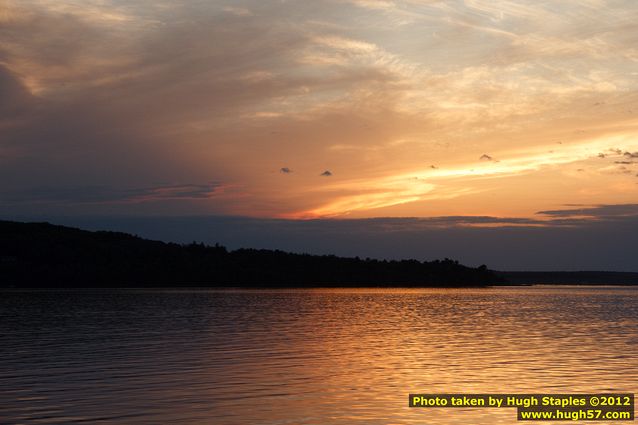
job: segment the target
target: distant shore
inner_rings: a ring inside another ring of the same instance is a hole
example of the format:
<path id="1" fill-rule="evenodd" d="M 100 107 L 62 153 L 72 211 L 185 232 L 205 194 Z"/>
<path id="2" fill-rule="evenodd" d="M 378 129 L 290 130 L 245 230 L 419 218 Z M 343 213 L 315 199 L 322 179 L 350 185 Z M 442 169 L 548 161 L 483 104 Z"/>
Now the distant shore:
<path id="1" fill-rule="evenodd" d="M 541 284 L 554 285 L 618 285 L 622 286 L 631 285 L 638 285 L 638 272 L 632 272 L 594 271 L 509 271 L 496 271 L 495 273 L 506 281 L 511 285 L 537 285 Z"/>

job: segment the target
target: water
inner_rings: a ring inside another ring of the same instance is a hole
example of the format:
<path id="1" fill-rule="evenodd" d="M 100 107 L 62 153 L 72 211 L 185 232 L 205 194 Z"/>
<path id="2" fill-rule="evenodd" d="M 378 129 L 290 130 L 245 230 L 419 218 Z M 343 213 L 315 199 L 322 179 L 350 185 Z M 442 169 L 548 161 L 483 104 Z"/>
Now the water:
<path id="1" fill-rule="evenodd" d="M 264 424 L 516 424 L 516 409 L 408 409 L 406 396 L 411 392 L 504 393 L 638 392 L 638 289 L 611 287 L 523 287 L 486 289 L 236 291 L 162 291 L 140 290 L 80 291 L 0 291 L 0 424 Z"/>

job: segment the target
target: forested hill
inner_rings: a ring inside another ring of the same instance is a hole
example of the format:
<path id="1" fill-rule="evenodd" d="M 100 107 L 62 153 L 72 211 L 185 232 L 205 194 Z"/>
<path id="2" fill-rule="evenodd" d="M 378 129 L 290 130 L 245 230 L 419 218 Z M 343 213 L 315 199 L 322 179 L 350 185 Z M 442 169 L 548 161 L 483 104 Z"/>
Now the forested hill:
<path id="1" fill-rule="evenodd" d="M 422 262 L 414 260 L 390 261 L 288 253 L 280 251 L 247 249 L 230 251 L 221 246 L 208 246 L 197 244 L 184 245 L 147 240 L 129 234 L 102 231 L 94 232 L 44 223 L 26 223 L 0 221 L 0 287 L 171 287 L 188 286 L 217 287 L 354 287 L 373 286 L 400 287 L 455 286 L 483 286 L 499 282 L 500 278 L 484 266 L 477 268 L 466 267 L 453 260 Z"/>

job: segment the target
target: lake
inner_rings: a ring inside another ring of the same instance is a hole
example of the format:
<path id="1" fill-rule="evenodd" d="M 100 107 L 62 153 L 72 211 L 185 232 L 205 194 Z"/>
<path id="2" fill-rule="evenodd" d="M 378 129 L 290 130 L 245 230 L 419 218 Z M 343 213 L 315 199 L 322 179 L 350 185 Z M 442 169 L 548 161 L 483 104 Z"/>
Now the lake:
<path id="1" fill-rule="evenodd" d="M 178 290 L 0 291 L 0 424 L 264 424 L 516 424 L 516 409 L 409 409 L 407 393 L 533 393 L 638 392 L 638 287 L 569 287 L 535 286 L 476 289 L 409 289 L 233 290 Z"/>

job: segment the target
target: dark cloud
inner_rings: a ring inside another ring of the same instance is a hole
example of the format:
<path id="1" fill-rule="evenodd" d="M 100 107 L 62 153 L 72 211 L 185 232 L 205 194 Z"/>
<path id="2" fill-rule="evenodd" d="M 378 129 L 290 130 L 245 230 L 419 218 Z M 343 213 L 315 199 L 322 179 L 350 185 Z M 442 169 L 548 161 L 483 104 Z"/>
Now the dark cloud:
<path id="1" fill-rule="evenodd" d="M 49 203 L 83 204 L 88 203 L 130 203 L 149 202 L 167 200 L 187 200 L 206 199 L 216 195 L 223 186 L 218 183 L 209 183 L 207 184 L 194 184 L 162 185 L 139 188 L 126 188 L 99 186 L 49 187 L 37 187 L 15 193 L 7 192 L 1 194 L 6 203 L 28 204 Z"/>
<path id="2" fill-rule="evenodd" d="M 0 57 L 8 63 L 16 62 L 25 58 L 29 58 L 34 66 L 55 67 L 57 72 L 74 66 L 80 61 L 95 53 L 95 49 L 99 49 L 113 33 L 102 31 L 73 13 L 60 13 L 53 12 L 44 7 L 29 7 L 29 5 L 20 5 L 16 2 L 9 6 L 8 19 L 3 20 L 0 30 Z M 56 80 L 55 72 L 40 76 L 47 80 Z"/>
<path id="3" fill-rule="evenodd" d="M 620 166 L 622 167 L 619 167 L 619 172 L 623 174 L 631 174 L 632 172 L 632 171 L 628 169 L 624 166 Z"/>
<path id="4" fill-rule="evenodd" d="M 17 77 L 5 67 L 0 64 L 0 125 L 8 122 L 28 112 L 34 105 L 34 98 Z"/>
<path id="5" fill-rule="evenodd" d="M 613 163 L 618 164 L 623 164 L 625 165 L 634 164 L 637 162 L 627 161 L 616 161 Z"/>
<path id="6" fill-rule="evenodd" d="M 327 170 L 326 170 L 319 175 L 321 176 L 331 176 L 333 175 L 331 171 Z"/>
<path id="7" fill-rule="evenodd" d="M 292 173 L 292 170 L 290 168 L 286 167 L 282 167 L 281 169 L 280 167 L 280 172 L 286 174 Z"/>
<path id="8" fill-rule="evenodd" d="M 638 152 L 624 152 L 624 154 L 623 155 L 628 158 L 638 158 Z"/>
<path id="9" fill-rule="evenodd" d="M 487 154 L 483 154 L 479 159 L 483 161 L 494 161 L 494 158 L 491 156 Z"/>
<path id="10" fill-rule="evenodd" d="M 585 206 L 581 208 L 573 209 L 567 209 L 540 211 L 536 213 L 538 214 L 553 217 L 586 217 L 596 219 L 606 219 L 626 217 L 638 217 L 638 204 L 619 204 L 617 205 L 603 205 Z"/>

